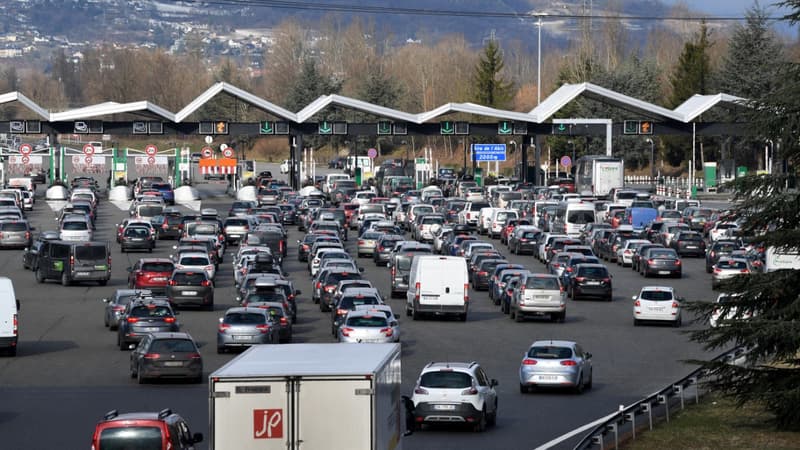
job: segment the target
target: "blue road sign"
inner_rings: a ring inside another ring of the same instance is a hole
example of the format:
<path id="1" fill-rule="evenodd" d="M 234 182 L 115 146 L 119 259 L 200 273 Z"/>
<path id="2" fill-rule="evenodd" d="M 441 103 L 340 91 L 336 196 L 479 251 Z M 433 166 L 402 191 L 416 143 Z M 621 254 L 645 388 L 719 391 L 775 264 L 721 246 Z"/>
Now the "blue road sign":
<path id="1" fill-rule="evenodd" d="M 475 161 L 506 161 L 506 144 L 473 144 L 473 151 L 475 154 Z"/>

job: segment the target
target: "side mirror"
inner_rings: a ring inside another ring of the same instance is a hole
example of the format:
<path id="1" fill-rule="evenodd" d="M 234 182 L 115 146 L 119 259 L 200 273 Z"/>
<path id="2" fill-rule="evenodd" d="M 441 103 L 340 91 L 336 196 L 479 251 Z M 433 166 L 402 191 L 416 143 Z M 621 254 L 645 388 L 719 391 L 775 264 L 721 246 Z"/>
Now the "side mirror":
<path id="1" fill-rule="evenodd" d="M 586 352 L 584 358 L 587 359 L 587 360 L 592 358 L 592 354 L 588 352 Z"/>
<path id="2" fill-rule="evenodd" d="M 498 386 L 499 384 L 498 380 L 495 379 L 491 379 L 490 381 L 490 385 L 491 387 Z"/>
<path id="3" fill-rule="evenodd" d="M 296 296 L 298 296 L 302 294 L 303 293 L 299 290 L 296 290 L 294 294 Z"/>
<path id="4" fill-rule="evenodd" d="M 204 438 L 202 433 L 197 432 L 199 433 L 194 433 L 192 436 L 192 443 L 198 443 L 202 442 Z"/>
<path id="5" fill-rule="evenodd" d="M 104 303 L 109 303 L 109 299 L 107 298 L 103 298 L 102 301 Z"/>
<path id="6" fill-rule="evenodd" d="M 637 296 L 635 295 L 631 297 L 633 298 L 631 299 L 636 300 L 637 298 Z"/>

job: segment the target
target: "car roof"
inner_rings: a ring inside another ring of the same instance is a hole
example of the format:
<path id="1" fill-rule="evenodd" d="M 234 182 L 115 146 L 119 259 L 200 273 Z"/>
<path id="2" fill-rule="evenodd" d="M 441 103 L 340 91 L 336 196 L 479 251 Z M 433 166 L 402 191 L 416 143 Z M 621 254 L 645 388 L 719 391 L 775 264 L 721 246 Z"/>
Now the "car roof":
<path id="1" fill-rule="evenodd" d="M 168 258 L 159 258 L 155 257 L 157 258 L 141 258 L 140 257 L 139 262 L 145 263 L 156 262 L 167 262 L 172 263 L 172 260 Z"/>
<path id="2" fill-rule="evenodd" d="M 207 253 L 197 252 L 187 252 L 183 253 L 178 254 L 181 258 L 186 257 L 201 257 L 208 258 L 208 254 Z"/>
<path id="3" fill-rule="evenodd" d="M 572 347 L 578 344 L 574 341 L 562 340 L 537 340 L 532 343 L 530 347 L 539 346 L 557 346 Z"/>
<path id="4" fill-rule="evenodd" d="M 185 332 L 154 332 L 149 334 L 155 339 L 186 339 L 194 341 L 190 334 Z"/>
<path id="5" fill-rule="evenodd" d="M 641 292 L 648 291 L 667 291 L 674 292 L 674 288 L 670 286 L 645 286 L 641 288 Z"/>
<path id="6" fill-rule="evenodd" d="M 450 369 L 462 371 L 466 371 L 471 372 L 474 368 L 478 367 L 478 362 L 429 362 L 423 369 L 423 373 L 433 371 L 439 371 L 443 369 Z"/>

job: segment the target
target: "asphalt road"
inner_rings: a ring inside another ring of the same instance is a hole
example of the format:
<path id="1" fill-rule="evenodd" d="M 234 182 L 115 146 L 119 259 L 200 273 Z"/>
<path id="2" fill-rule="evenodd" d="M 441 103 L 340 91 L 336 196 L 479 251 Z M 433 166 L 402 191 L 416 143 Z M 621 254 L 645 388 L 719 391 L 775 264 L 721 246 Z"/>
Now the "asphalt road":
<path id="1" fill-rule="evenodd" d="M 715 297 L 701 259 L 685 259 L 683 279 L 644 280 L 629 269 L 611 265 L 615 285 L 614 302 L 569 301 L 565 324 L 534 320 L 516 324 L 489 301 L 486 292 L 471 292 L 471 308 L 467 323 L 450 320 L 412 320 L 404 316 L 403 300 L 388 300 L 402 322 L 403 393 L 410 393 L 421 368 L 430 361 L 480 361 L 490 377 L 499 379 L 499 414 L 497 426 L 481 434 L 452 426 L 435 427 L 403 439 L 406 449 L 530 449 L 648 394 L 689 372 L 692 368 L 680 361 L 711 356 L 686 338 L 686 327 L 632 326 L 632 296 L 645 284 L 673 285 L 687 299 L 711 300 Z M 194 430 L 208 435 L 207 386 L 174 383 L 139 385 L 128 376 L 129 355 L 115 347 L 115 334 L 104 328 L 102 298 L 127 285 L 127 267 L 148 254 L 121 254 L 114 240 L 113 226 L 128 214 L 105 200 L 100 208 L 96 238 L 111 241 L 113 278 L 107 287 L 88 285 L 65 287 L 55 283 L 37 284 L 32 273 L 21 268 L 21 250 L 7 250 L 0 252 L 0 273 L 12 278 L 21 306 L 19 356 L 0 358 L 0 434 L 4 449 L 44 450 L 88 448 L 95 423 L 110 409 L 125 411 L 158 410 L 169 407 L 185 416 Z M 522 355 L 532 341 L 546 338 L 576 340 L 594 355 L 594 389 L 582 395 L 554 391 L 523 395 L 519 393 L 517 372 Z M 218 275 L 215 312 L 181 311 L 179 322 L 200 343 L 207 374 L 232 358 L 231 354 L 217 355 L 214 349 L 217 321 L 227 307 L 234 306 L 233 280 L 228 255 Z M 294 342 L 331 342 L 329 313 L 322 313 L 310 300 L 310 280 L 305 264 L 297 261 L 295 240 L 302 235 L 292 227 L 285 267 L 301 291 Z M 231 200 L 223 197 L 223 186 L 211 184 L 198 187 L 205 196 L 202 207 L 215 207 L 224 215 Z M 389 269 L 374 266 L 371 259 L 360 259 L 366 275 L 389 298 Z M 41 199 L 29 217 L 39 230 L 55 229 L 54 211 Z M 511 261 L 525 263 L 532 271 L 544 271 L 544 266 L 529 256 L 512 255 L 500 246 Z M 168 256 L 173 242 L 161 240 L 152 256 Z M 353 250 L 353 238 L 347 245 Z"/>

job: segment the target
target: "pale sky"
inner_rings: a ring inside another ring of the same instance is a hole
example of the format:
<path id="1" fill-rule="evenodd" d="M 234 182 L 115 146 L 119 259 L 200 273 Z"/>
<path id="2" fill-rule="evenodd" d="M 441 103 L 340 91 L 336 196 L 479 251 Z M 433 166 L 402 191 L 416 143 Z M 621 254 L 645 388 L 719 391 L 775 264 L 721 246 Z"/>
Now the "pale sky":
<path id="1" fill-rule="evenodd" d="M 743 15 L 749 8 L 755 4 L 755 0 L 702 0 L 696 1 L 674 0 L 662 0 L 668 4 L 673 4 L 681 1 L 686 4 L 692 9 L 716 15 Z M 759 2 L 762 7 L 767 7 L 780 2 L 773 0 L 762 0 Z M 773 15 L 778 15 L 781 13 L 775 8 L 766 8 Z"/>

